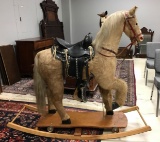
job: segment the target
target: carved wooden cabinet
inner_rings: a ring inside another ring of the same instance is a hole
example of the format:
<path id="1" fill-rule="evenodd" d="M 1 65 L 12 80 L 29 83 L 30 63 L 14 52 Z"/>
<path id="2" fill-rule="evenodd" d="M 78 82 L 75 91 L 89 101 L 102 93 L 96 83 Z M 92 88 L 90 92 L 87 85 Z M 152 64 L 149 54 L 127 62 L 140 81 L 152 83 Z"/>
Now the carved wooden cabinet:
<path id="1" fill-rule="evenodd" d="M 17 60 L 21 76 L 23 77 L 24 76 L 32 76 L 33 74 L 33 67 L 35 54 L 39 51 L 42 50 L 49 48 L 53 45 L 53 38 L 42 38 L 38 37 L 36 38 L 31 38 L 19 40 L 16 41 L 16 50 Z"/>
<path id="2" fill-rule="evenodd" d="M 142 41 L 139 43 L 138 44 L 135 49 L 135 56 L 139 58 L 145 58 L 147 57 L 146 53 L 147 55 L 146 51 L 146 48 L 147 42 L 152 42 L 154 33 L 155 32 L 150 29 L 145 28 L 147 27 L 143 27 L 141 30 L 143 37 L 143 41 Z"/>
<path id="3" fill-rule="evenodd" d="M 60 22 L 58 16 L 58 10 L 59 8 L 54 1 L 50 0 L 46 0 L 41 3 L 40 4 L 41 7 L 43 12 L 43 18 L 40 22 L 40 24 L 41 36 L 44 37 L 48 38 L 49 37 L 58 37 L 64 39 L 63 24 L 63 22 Z"/>

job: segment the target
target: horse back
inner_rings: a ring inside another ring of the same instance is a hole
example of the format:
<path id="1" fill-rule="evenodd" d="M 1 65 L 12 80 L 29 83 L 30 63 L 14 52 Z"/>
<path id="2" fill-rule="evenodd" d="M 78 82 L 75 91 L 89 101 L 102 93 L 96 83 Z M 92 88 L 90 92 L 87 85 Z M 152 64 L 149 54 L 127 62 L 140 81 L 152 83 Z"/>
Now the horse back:
<path id="1" fill-rule="evenodd" d="M 37 63 L 35 65 L 37 66 L 38 70 L 42 77 L 46 80 L 48 80 L 48 78 L 52 78 L 54 76 L 61 77 L 62 75 L 62 65 L 61 61 L 58 60 L 54 58 L 51 52 L 51 49 L 45 49 L 47 50 L 43 50 L 37 53 L 35 57 L 35 62 L 37 59 Z"/>

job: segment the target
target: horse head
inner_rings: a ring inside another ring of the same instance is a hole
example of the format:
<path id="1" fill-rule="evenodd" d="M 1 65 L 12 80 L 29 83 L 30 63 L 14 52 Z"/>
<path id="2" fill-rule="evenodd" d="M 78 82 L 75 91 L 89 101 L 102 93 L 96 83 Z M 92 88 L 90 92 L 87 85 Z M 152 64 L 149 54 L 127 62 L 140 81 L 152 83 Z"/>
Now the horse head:
<path id="1" fill-rule="evenodd" d="M 120 40 L 123 32 L 129 37 L 131 41 L 131 45 L 136 45 L 138 41 L 139 42 L 143 40 L 143 36 L 140 29 L 137 21 L 136 14 L 135 15 L 137 8 L 135 5 L 132 9 L 128 10 L 124 10 L 115 12 L 109 15 L 106 19 L 96 36 L 92 44 L 95 50 L 96 51 L 100 51 L 102 48 L 103 47 L 114 50 L 116 52 L 117 52 Z"/>
<path id="2" fill-rule="evenodd" d="M 123 30 L 125 34 L 129 37 L 130 37 L 130 39 L 132 43 L 133 45 L 134 43 L 134 45 L 143 40 L 143 36 L 139 27 L 135 13 L 137 9 L 137 7 L 135 6 L 127 12 L 124 13 L 125 19 L 124 26 Z"/>

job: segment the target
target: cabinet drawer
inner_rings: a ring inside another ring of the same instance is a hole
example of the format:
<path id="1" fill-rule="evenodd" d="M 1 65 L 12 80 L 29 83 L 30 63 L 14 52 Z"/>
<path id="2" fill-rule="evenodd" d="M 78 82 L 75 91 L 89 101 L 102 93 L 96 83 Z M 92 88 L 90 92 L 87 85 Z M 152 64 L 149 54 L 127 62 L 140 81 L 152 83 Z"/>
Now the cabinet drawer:
<path id="1" fill-rule="evenodd" d="M 49 40 L 45 41 L 45 46 L 47 47 L 48 46 L 52 46 L 53 44 L 53 40 Z"/>
<path id="2" fill-rule="evenodd" d="M 44 41 L 40 41 L 36 42 L 34 48 L 35 50 L 39 50 L 46 47 L 54 45 L 53 44 L 53 40 L 48 40 Z"/>
<path id="3" fill-rule="evenodd" d="M 35 44 L 34 49 L 37 50 L 45 47 L 46 46 L 45 41 L 38 41 L 40 42 L 35 42 Z"/>

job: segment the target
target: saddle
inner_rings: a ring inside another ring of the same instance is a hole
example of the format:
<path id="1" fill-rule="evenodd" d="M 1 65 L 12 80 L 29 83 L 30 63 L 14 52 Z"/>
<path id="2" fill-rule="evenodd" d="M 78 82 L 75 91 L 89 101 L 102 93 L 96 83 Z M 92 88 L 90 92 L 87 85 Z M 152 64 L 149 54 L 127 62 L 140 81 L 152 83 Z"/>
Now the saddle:
<path id="1" fill-rule="evenodd" d="M 87 47 L 91 46 L 92 40 L 92 36 L 91 38 L 90 33 L 86 35 L 84 39 L 84 40 L 81 41 L 74 44 L 70 44 L 64 40 L 59 38 L 56 38 L 57 46 L 58 46 L 57 51 L 57 52 L 61 53 L 59 52 L 63 53 L 66 50 L 68 50 L 68 53 L 67 54 L 71 57 L 75 58 L 79 58 L 83 56 L 83 57 L 86 56 L 90 56 L 90 49 Z"/>
<path id="2" fill-rule="evenodd" d="M 84 91 L 88 85 L 89 80 L 88 61 L 92 59 L 94 57 L 94 53 L 93 49 L 91 45 L 92 41 L 92 37 L 89 32 L 89 34 L 87 34 L 83 40 L 74 44 L 70 44 L 64 40 L 59 38 L 55 38 L 55 43 L 52 47 L 51 49 L 54 57 L 59 60 L 62 61 L 63 72 L 64 84 L 66 81 L 66 77 L 68 76 L 75 77 L 77 81 L 76 84 L 77 89 L 78 87 L 78 97 L 79 97 L 84 101 L 86 101 L 86 91 Z M 83 79 L 83 71 L 85 68 L 86 78 L 87 79 Z M 82 89 L 83 88 L 85 89 Z"/>

